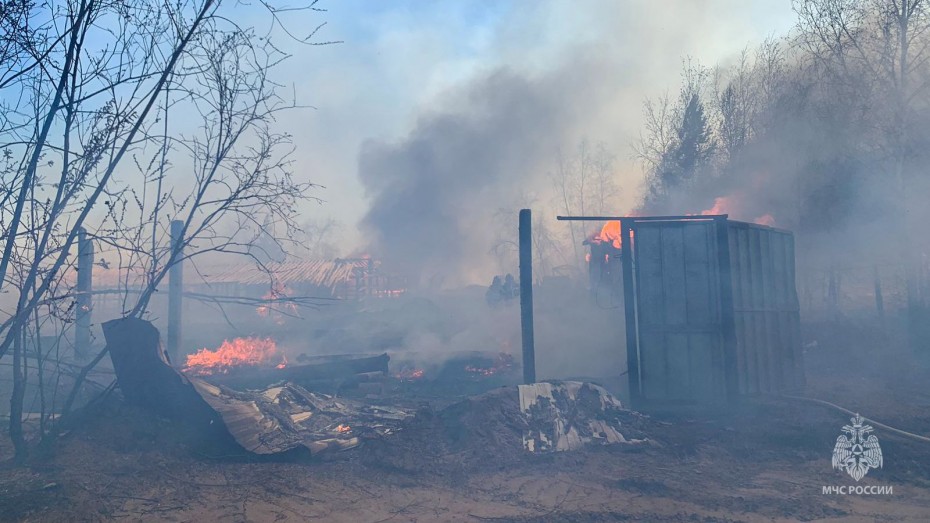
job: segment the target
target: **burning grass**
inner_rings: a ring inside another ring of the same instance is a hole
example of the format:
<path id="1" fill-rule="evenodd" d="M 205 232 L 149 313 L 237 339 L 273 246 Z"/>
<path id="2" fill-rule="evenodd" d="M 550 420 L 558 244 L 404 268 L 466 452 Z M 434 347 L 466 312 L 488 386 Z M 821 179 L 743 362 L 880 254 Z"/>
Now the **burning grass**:
<path id="1" fill-rule="evenodd" d="M 488 377 L 500 374 L 505 374 L 513 371 L 515 366 L 514 358 L 511 354 L 501 352 L 490 366 L 466 365 L 464 369 L 466 373 L 472 374 L 477 377 Z"/>

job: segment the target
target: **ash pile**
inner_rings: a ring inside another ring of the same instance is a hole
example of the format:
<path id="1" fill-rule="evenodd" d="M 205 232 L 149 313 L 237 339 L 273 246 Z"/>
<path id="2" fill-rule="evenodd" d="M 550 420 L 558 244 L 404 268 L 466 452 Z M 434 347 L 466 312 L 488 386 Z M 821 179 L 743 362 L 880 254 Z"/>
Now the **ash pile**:
<path id="1" fill-rule="evenodd" d="M 538 455 L 553 455 L 586 447 L 614 446 L 619 447 L 638 447 L 653 442 L 647 437 L 654 423 L 649 417 L 627 409 L 604 388 L 591 383 L 554 381 L 526 385 L 502 387 L 468 398 L 438 410 L 423 408 L 395 436 L 372 443 L 362 458 L 369 464 L 415 475 L 431 474 L 454 475 L 466 472 L 506 470 Z"/>

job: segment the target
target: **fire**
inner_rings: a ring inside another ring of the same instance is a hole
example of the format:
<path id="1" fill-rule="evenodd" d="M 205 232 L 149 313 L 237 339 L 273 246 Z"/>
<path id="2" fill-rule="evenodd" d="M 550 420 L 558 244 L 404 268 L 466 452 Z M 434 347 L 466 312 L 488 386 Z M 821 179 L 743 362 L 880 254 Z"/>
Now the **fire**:
<path id="1" fill-rule="evenodd" d="M 399 372 L 394 375 L 395 378 L 405 381 L 409 381 L 421 379 L 424 375 L 424 369 L 415 368 L 413 369 L 403 369 Z"/>
<path id="2" fill-rule="evenodd" d="M 598 234 L 591 238 L 590 242 L 601 243 L 611 243 L 614 248 L 620 249 L 622 245 L 621 225 L 620 221 L 607 221 Z"/>
<path id="3" fill-rule="evenodd" d="M 514 359 L 512 355 L 507 353 L 502 352 L 497 357 L 491 367 L 486 368 L 482 368 L 469 365 L 465 367 L 465 371 L 473 374 L 477 376 L 488 377 L 512 369 L 514 364 Z"/>
<path id="4" fill-rule="evenodd" d="M 712 208 L 700 212 L 701 215 L 716 215 L 727 214 L 727 209 L 733 208 L 732 207 L 729 197 L 716 197 Z"/>
<path id="5" fill-rule="evenodd" d="M 270 338 L 245 337 L 226 340 L 214 351 L 204 348 L 194 354 L 188 355 L 183 370 L 196 375 L 208 375 L 228 372 L 233 368 L 243 366 L 250 366 L 273 365 L 275 360 L 281 361 L 276 364 L 277 368 L 282 368 L 287 365 L 287 359 L 283 354 L 279 354 L 275 341 Z"/>
<path id="6" fill-rule="evenodd" d="M 709 209 L 701 211 L 700 215 L 713 215 L 732 214 L 739 215 L 740 205 L 734 201 L 732 197 L 725 196 L 715 198 L 713 206 Z M 768 226 L 775 226 L 775 218 L 770 214 L 765 214 L 752 220 L 753 223 Z"/>
<path id="7" fill-rule="evenodd" d="M 341 424 L 337 426 L 335 430 L 340 433 L 347 433 L 351 431 L 351 427 L 349 425 Z"/>
<path id="8" fill-rule="evenodd" d="M 285 302 L 281 307 L 276 307 L 276 301 L 282 300 L 288 298 L 290 291 L 285 285 L 275 280 L 270 290 L 261 298 L 266 302 L 256 308 L 257 314 L 262 317 L 268 317 L 271 312 L 275 312 L 274 317 L 276 322 L 280 325 L 284 323 L 283 313 L 291 315 L 298 315 L 297 306 L 292 302 Z"/>

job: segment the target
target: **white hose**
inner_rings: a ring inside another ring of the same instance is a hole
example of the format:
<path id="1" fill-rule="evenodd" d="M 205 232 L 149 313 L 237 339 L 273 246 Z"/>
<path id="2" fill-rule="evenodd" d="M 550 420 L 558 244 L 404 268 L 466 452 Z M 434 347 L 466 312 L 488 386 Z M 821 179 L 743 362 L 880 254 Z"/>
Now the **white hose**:
<path id="1" fill-rule="evenodd" d="M 862 419 L 891 432 L 923 442 L 930 443 L 930 438 L 898 429 L 881 423 L 869 418 L 862 417 Z M 830 407 L 850 415 L 854 416 L 859 414 L 850 410 L 829 402 L 819 399 L 787 395 L 780 395 L 777 397 L 816 403 Z"/>

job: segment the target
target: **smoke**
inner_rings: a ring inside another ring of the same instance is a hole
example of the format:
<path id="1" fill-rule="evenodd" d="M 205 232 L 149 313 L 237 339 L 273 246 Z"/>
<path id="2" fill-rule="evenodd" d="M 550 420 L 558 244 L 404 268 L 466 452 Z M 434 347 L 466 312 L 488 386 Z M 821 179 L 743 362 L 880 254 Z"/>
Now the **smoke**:
<path id="1" fill-rule="evenodd" d="M 333 176 L 355 167 L 365 199 L 363 203 L 348 180 L 315 179 L 327 187 L 327 200 L 340 202 L 329 211 L 343 214 L 341 220 L 359 223 L 360 239 L 344 238 L 411 278 L 438 281 L 444 276 L 447 287 L 459 282 L 485 282 L 494 271 L 516 269 L 494 266 L 495 259 L 488 254 L 500 237 L 515 239 L 517 229 L 502 231 L 502 219 L 493 224 L 494 214 L 529 204 L 540 218 L 556 215 L 548 175 L 555 167 L 558 151 L 573 152 L 582 139 L 605 143 L 617 160 L 617 180 L 622 189 L 614 213 L 635 205 L 642 173 L 631 157 L 630 145 L 641 131 L 643 98 L 674 83 L 683 55 L 714 59 L 736 53 L 741 46 L 778 26 L 786 8 L 725 0 L 680 3 L 671 13 L 654 9 L 653 3 L 589 0 L 580 4 L 547 1 L 531 3 L 432 3 L 403 11 L 403 16 L 378 13 L 369 25 L 387 32 L 346 48 L 328 75 L 340 80 L 337 98 L 352 106 L 320 108 L 339 117 L 326 119 L 326 130 L 306 140 L 334 154 L 347 150 L 351 138 L 359 137 L 352 159 L 354 166 L 329 165 L 315 176 Z M 377 59 L 356 57 L 357 51 L 377 53 Z M 464 27 L 449 20 L 470 20 Z M 556 232 L 567 226 L 550 222 Z"/>
<path id="2" fill-rule="evenodd" d="M 578 80 L 592 73 L 593 64 L 578 62 L 541 75 L 522 74 L 510 68 L 500 68 L 478 78 L 457 92 L 450 93 L 439 107 L 424 114 L 405 138 L 395 142 L 368 140 L 363 144 L 359 157 L 359 175 L 371 203 L 361 225 L 371 247 L 390 269 L 415 280 L 420 277 L 436 283 L 442 279 L 453 284 L 485 279 L 493 260 L 490 253 L 494 240 L 494 214 L 546 186 L 545 176 L 549 163 L 570 132 L 595 108 L 599 89 Z"/>

